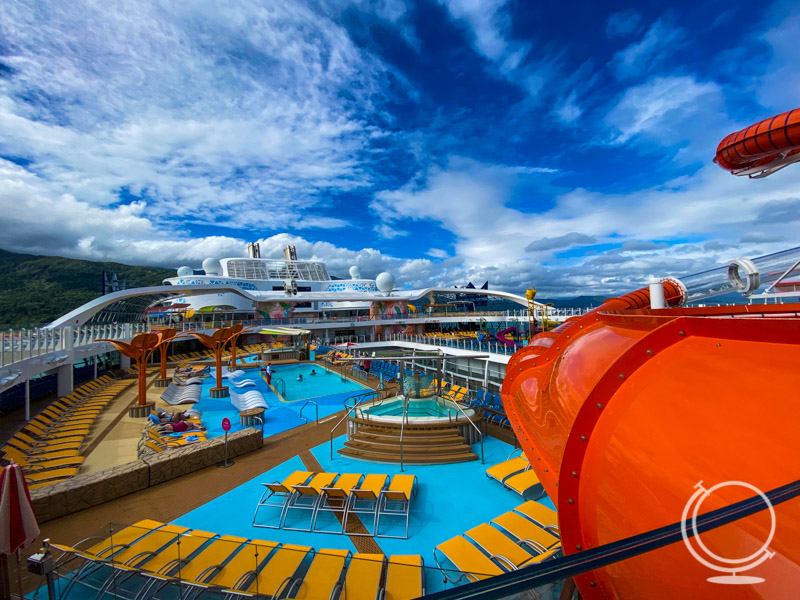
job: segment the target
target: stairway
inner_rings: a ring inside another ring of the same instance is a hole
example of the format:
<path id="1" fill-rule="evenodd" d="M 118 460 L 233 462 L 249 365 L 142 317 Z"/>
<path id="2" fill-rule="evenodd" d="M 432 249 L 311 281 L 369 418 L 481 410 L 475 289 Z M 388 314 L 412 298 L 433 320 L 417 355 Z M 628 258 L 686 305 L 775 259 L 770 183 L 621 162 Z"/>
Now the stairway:
<path id="1" fill-rule="evenodd" d="M 457 426 L 446 424 L 406 424 L 403 433 L 403 462 L 410 464 L 441 464 L 472 461 L 480 458 L 472 450 Z M 338 452 L 347 457 L 377 462 L 400 463 L 401 424 L 385 423 L 376 424 L 360 418 L 349 418 L 350 438 Z"/>

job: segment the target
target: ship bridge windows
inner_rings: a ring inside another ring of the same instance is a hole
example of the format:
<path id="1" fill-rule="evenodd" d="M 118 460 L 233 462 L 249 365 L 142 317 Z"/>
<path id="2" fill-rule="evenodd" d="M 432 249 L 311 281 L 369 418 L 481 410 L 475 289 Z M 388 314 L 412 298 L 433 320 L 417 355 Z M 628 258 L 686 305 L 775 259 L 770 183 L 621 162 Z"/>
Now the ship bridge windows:
<path id="1" fill-rule="evenodd" d="M 328 281 L 329 277 L 324 263 L 318 262 L 272 260 L 260 259 L 224 259 L 222 262 L 228 277 L 247 279 L 270 280 L 279 280 L 292 279 L 304 281 Z"/>

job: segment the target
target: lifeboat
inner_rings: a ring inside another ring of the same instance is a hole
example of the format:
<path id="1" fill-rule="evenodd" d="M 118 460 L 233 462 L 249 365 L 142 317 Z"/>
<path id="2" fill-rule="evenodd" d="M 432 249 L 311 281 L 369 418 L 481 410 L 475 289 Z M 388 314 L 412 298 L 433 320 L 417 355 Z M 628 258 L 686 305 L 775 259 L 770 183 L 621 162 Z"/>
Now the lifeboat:
<path id="1" fill-rule="evenodd" d="M 567 556 L 677 523 L 699 488 L 740 481 L 767 493 L 800 478 L 796 457 L 800 455 L 800 303 L 688 308 L 684 302 L 722 292 L 746 290 L 799 275 L 800 248 L 757 259 L 736 259 L 726 266 L 678 280 L 665 279 L 653 301 L 648 287 L 605 302 L 602 306 L 534 340 L 510 359 L 502 390 L 503 404 L 526 456 L 558 510 L 563 551 Z M 755 553 L 766 539 L 773 556 L 750 572 L 765 582 L 747 585 L 718 585 L 708 579 L 714 573 L 679 542 L 574 577 L 584 600 L 705 598 L 715 600 L 794 597 L 800 583 L 800 499 L 775 505 L 776 532 L 770 537 L 771 520 L 766 510 L 702 534 L 702 543 L 717 556 L 733 559 Z M 743 487 L 720 487 L 702 508 L 703 513 L 739 502 L 754 495 Z"/>
<path id="2" fill-rule="evenodd" d="M 790 111 L 771 117 L 725 137 L 718 146 L 714 161 L 721 167 L 736 175 L 749 175 L 752 179 L 765 177 L 791 164 L 800 160 L 800 109 L 795 109 Z"/>

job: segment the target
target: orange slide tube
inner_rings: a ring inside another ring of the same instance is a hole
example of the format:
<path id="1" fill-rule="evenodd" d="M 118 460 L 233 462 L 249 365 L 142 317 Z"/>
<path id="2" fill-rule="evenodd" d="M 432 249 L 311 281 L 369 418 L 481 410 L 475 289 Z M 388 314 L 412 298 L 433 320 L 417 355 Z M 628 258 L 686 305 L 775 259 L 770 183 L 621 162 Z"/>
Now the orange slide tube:
<path id="1" fill-rule="evenodd" d="M 800 478 L 800 304 L 680 308 L 681 292 L 677 284 L 665 283 L 666 309 L 650 310 L 647 288 L 606 302 L 601 307 L 533 339 L 530 346 L 517 352 L 509 363 L 502 391 L 503 404 L 525 453 L 558 510 L 564 553 L 572 554 L 678 522 L 701 480 L 706 488 L 729 481 L 742 481 L 766 492 Z M 630 598 L 649 600 L 790 598 L 800 587 L 800 499 L 775 506 L 776 532 L 768 547 L 776 555 L 747 573 L 765 581 L 746 585 L 721 585 L 707 580 L 719 573 L 700 563 L 681 542 L 575 577 L 584 600 Z M 733 560 L 756 552 L 768 537 L 771 522 L 768 511 L 761 512 L 701 535 L 702 542 L 717 555 Z M 703 503 L 701 514 L 755 495 L 744 487 L 721 487 Z"/>
<path id="2" fill-rule="evenodd" d="M 777 159 L 790 157 L 800 152 L 800 109 L 795 109 L 790 111 L 771 117 L 725 137 L 718 146 L 714 160 L 719 166 L 736 174 L 743 171 L 756 169 L 762 167 L 766 168 Z"/>

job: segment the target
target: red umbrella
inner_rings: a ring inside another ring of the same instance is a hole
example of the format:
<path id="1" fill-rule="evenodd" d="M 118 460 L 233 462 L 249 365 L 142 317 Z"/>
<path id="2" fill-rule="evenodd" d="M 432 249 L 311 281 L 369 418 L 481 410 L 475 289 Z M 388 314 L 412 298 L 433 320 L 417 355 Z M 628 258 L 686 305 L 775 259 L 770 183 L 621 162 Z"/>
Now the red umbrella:
<path id="1" fill-rule="evenodd" d="M 32 508 L 30 496 L 21 468 L 17 465 L 12 463 L 0 472 L 0 554 L 9 555 L 16 552 L 17 556 L 20 597 L 22 597 L 21 570 L 19 555 L 19 549 L 26 547 L 35 541 L 39 534 L 39 528 Z"/>

